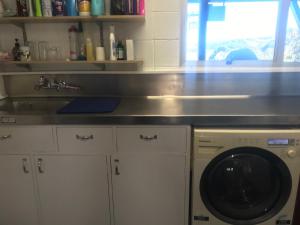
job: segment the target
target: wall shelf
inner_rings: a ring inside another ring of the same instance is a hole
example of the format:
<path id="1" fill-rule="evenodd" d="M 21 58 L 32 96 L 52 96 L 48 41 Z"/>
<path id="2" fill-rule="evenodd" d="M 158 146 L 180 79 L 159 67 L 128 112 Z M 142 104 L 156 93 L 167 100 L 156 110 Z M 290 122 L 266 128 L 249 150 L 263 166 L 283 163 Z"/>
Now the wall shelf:
<path id="1" fill-rule="evenodd" d="M 1 69 L 0 72 L 36 72 L 41 71 L 45 72 L 50 71 L 109 71 L 136 71 L 143 65 L 143 61 L 141 60 L 125 61 L 127 60 L 113 61 L 106 60 L 104 61 L 65 61 L 31 61 L 27 62 L 15 61 L 0 61 L 0 65 Z"/>
<path id="2" fill-rule="evenodd" d="M 55 64 L 64 65 L 86 65 L 91 64 L 110 65 L 139 65 L 143 64 L 143 61 L 141 60 L 135 60 L 129 61 L 125 60 L 113 61 L 106 60 L 104 61 L 31 61 L 27 62 L 17 61 L 0 61 L 0 64 L 13 65 L 51 65 Z"/>
<path id="3" fill-rule="evenodd" d="M 89 17 L 77 16 L 64 16 L 42 17 L 4 17 L 0 18 L 0 24 L 16 24 L 37 23 L 66 23 L 87 22 L 141 22 L 145 21 L 145 16 L 137 15 L 110 15 L 106 16 Z"/>

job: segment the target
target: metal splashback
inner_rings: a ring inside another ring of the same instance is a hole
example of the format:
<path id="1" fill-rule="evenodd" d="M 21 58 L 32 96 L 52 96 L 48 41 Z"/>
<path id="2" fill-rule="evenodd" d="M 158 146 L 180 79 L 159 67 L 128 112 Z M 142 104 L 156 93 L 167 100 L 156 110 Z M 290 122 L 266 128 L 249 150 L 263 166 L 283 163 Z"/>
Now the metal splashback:
<path id="1" fill-rule="evenodd" d="M 64 80 L 72 84 L 81 86 L 81 90 L 77 92 L 73 91 L 66 91 L 58 92 L 54 90 L 42 90 L 38 91 L 34 89 L 34 85 L 38 83 L 39 76 L 35 75 L 23 76 L 4 76 L 4 78 L 7 94 L 11 97 L 33 97 L 66 96 L 156 96 L 167 95 L 190 96 L 217 95 L 249 95 L 253 96 L 300 95 L 300 74 L 296 73 L 224 73 L 202 73 L 200 74 L 152 74 L 128 75 L 124 74 L 104 75 L 60 75 L 46 76 L 49 77 Z"/>

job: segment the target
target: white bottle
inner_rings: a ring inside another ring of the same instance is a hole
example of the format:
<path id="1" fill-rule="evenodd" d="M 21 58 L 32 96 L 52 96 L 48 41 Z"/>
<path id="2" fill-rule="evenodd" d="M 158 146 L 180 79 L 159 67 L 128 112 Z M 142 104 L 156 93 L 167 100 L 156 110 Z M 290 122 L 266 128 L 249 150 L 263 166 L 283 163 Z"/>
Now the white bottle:
<path id="1" fill-rule="evenodd" d="M 110 26 L 110 32 L 109 36 L 110 44 L 110 59 L 111 61 L 115 61 L 117 60 L 116 51 L 116 41 L 114 32 L 115 30 L 114 26 Z"/>
<path id="2" fill-rule="evenodd" d="M 68 33 L 69 31 L 69 41 L 70 49 L 70 53 L 69 55 L 71 60 L 77 60 L 78 58 L 78 36 L 77 38 L 78 31 L 77 29 L 74 25 L 70 27 Z"/>

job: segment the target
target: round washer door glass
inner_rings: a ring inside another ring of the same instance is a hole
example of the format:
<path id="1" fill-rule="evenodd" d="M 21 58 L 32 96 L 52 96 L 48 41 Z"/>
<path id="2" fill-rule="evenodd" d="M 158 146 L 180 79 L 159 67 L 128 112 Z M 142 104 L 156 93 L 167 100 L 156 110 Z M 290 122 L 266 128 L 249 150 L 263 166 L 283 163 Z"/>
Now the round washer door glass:
<path id="1" fill-rule="evenodd" d="M 200 187 L 200 192 L 205 205 L 213 215 L 225 222 L 238 225 L 239 224 L 243 225 L 260 223 L 269 219 L 279 212 L 286 203 L 289 197 L 291 190 L 291 175 L 287 166 L 281 159 L 274 154 L 268 151 L 258 148 L 246 147 L 244 148 L 238 148 L 227 151 L 221 154 L 211 161 L 205 170 L 201 178 Z"/>

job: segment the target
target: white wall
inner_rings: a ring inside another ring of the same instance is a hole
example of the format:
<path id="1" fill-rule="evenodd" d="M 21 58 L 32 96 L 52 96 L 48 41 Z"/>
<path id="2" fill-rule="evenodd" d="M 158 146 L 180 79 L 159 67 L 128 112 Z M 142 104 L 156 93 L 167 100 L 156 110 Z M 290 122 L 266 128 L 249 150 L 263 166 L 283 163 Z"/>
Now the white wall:
<path id="1" fill-rule="evenodd" d="M 162 67 L 166 68 L 178 68 L 180 64 L 180 56 L 181 16 L 181 12 L 184 0 L 145 0 L 146 8 L 146 19 L 145 23 L 114 23 L 116 27 L 116 36 L 120 39 L 134 39 L 135 43 L 136 59 L 144 59 L 144 70 L 157 70 Z M 67 31 L 71 24 L 29 24 L 26 25 L 28 36 L 28 40 L 33 41 L 48 41 L 53 46 L 57 46 L 61 48 L 64 55 L 68 55 L 69 48 L 68 41 L 68 35 Z M 20 28 L 10 25 L 0 25 L 0 46 L 5 50 L 9 50 L 13 47 L 15 38 L 22 39 L 22 34 Z M 93 38 L 95 42 L 99 42 L 100 37 L 97 25 L 93 24 L 85 24 L 87 35 Z M 107 44 L 109 22 L 104 25 L 105 35 L 105 43 Z M 3 1 L 13 7 L 12 0 Z"/>

